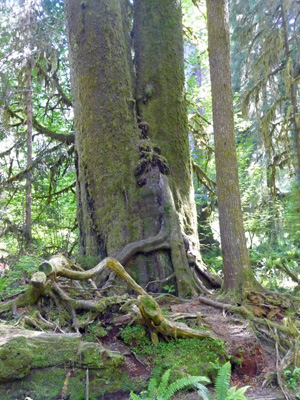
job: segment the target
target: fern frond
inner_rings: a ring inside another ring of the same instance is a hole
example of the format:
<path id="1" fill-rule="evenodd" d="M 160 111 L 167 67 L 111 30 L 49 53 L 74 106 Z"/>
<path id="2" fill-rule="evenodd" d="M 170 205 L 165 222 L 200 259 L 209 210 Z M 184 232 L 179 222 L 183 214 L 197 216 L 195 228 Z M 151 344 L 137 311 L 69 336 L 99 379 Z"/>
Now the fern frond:
<path id="1" fill-rule="evenodd" d="M 207 388 L 202 384 L 200 383 L 198 383 L 194 386 L 196 387 L 198 391 L 197 392 L 199 396 L 202 400 L 209 400 L 209 392 Z M 210 381 L 207 377 L 208 382 L 207 383 L 211 382 Z"/>
<path id="2" fill-rule="evenodd" d="M 141 400 L 141 398 L 138 394 L 137 396 L 132 390 L 130 393 L 130 399 L 133 400 Z"/>
<path id="3" fill-rule="evenodd" d="M 156 377 L 152 377 L 149 381 L 147 391 L 147 395 L 150 399 L 152 397 L 154 398 L 155 393 L 156 389 L 157 391 L 158 381 Z"/>
<path id="4" fill-rule="evenodd" d="M 235 387 L 230 388 L 227 393 L 226 399 L 224 400 L 246 400 L 248 399 L 244 394 L 249 387 L 250 386 L 245 386 L 237 390 L 235 385 Z"/>
<path id="5" fill-rule="evenodd" d="M 229 388 L 229 385 L 231 373 L 231 366 L 230 362 L 227 362 L 219 369 L 218 374 L 215 383 L 215 385 L 217 400 L 226 400 L 226 396 Z"/>
<path id="6" fill-rule="evenodd" d="M 161 379 L 161 383 L 160 384 L 158 387 L 157 392 L 158 396 L 160 396 L 164 397 L 164 394 L 168 385 L 169 377 L 170 377 L 171 369 L 168 369 L 163 375 Z"/>
<path id="7" fill-rule="evenodd" d="M 149 381 L 147 390 L 147 394 L 149 398 L 155 398 L 155 391 L 157 390 L 158 386 L 158 382 L 160 381 L 160 377 L 162 369 L 161 365 L 160 367 L 157 367 L 153 370 L 151 378 Z"/>
<path id="8" fill-rule="evenodd" d="M 168 400 L 178 391 L 188 386 L 194 385 L 193 386 L 200 381 L 202 377 L 196 376 L 190 376 L 188 377 L 184 377 L 180 379 L 178 379 L 167 387 L 164 393 L 160 392 L 161 396 L 163 393 L 163 398 L 164 400 Z"/>

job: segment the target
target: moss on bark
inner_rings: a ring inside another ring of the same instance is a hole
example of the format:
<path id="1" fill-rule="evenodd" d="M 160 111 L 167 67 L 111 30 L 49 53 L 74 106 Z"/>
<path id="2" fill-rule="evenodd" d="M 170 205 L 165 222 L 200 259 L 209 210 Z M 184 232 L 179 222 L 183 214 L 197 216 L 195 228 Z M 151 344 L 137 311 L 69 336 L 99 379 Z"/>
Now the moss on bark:
<path id="1" fill-rule="evenodd" d="M 129 64 L 127 47 L 128 37 L 124 37 L 124 28 L 120 2 L 116 0 L 90 1 L 84 4 L 79 1 L 66 1 L 66 10 L 67 18 L 71 60 L 72 88 L 76 128 L 75 140 L 78 157 L 78 200 L 79 220 L 82 242 L 82 252 L 88 254 L 99 253 L 103 256 L 116 252 L 129 241 L 137 240 L 140 232 L 140 222 L 138 216 L 133 210 L 136 196 L 136 186 L 134 171 L 138 161 L 138 152 L 136 146 L 139 136 L 135 114 L 131 77 L 131 68 Z M 97 243 L 97 248 L 87 248 L 92 242 Z M 89 241 L 90 236 L 95 237 Z"/>
<path id="2" fill-rule="evenodd" d="M 187 234 L 196 234 L 195 206 L 193 196 L 193 187 L 191 177 L 190 152 L 188 138 L 187 117 L 185 100 L 184 77 L 182 19 L 180 2 L 172 0 L 161 1 L 155 0 L 148 2 L 138 0 L 133 3 L 135 8 L 134 19 L 134 32 L 135 62 L 137 74 L 137 83 L 136 92 L 138 112 L 149 124 L 149 136 L 160 148 L 170 167 L 171 186 L 176 208 L 178 213 L 183 231 Z"/>
<path id="3" fill-rule="evenodd" d="M 193 193 L 184 93 L 183 52 L 180 3 L 175 0 L 143 2 L 136 1 L 135 18 L 135 35 L 141 31 L 140 45 L 136 45 L 137 71 L 137 97 L 138 109 L 149 120 L 151 143 L 147 135 L 147 124 L 137 120 L 133 86 L 133 68 L 130 52 L 129 24 L 126 0 L 81 1 L 77 0 L 65 0 L 71 67 L 71 78 L 76 130 L 75 134 L 78 206 L 78 217 L 81 252 L 88 255 L 113 256 L 129 243 L 157 235 L 164 219 L 172 218 L 171 228 L 169 248 L 157 249 L 146 257 L 139 254 L 126 265 L 131 274 L 146 284 L 151 280 L 165 279 L 175 269 L 180 295 L 195 294 L 194 286 L 189 281 L 192 277 L 185 252 L 182 233 L 189 237 L 190 246 L 199 258 L 195 208 Z M 171 188 L 172 200 L 166 205 L 175 209 L 168 216 L 163 201 L 169 184 Z M 170 181 L 161 185 L 162 177 L 169 172 L 170 166 Z M 141 68 L 153 60 L 151 68 Z M 142 90 L 147 102 L 140 98 Z M 157 285 L 153 290 L 161 290 Z"/>

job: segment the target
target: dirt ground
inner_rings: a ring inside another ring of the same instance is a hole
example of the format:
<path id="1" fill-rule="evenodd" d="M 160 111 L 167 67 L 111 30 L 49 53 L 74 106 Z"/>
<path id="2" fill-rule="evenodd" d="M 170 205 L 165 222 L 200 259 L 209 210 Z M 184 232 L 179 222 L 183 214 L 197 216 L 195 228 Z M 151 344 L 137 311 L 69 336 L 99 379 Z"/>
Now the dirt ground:
<path id="1" fill-rule="evenodd" d="M 276 359 L 274 347 L 261 330 L 255 334 L 248 321 L 238 315 L 223 311 L 212 306 L 207 305 L 196 301 L 187 302 L 170 306 L 171 313 L 185 313 L 200 314 L 203 322 L 206 325 L 222 340 L 226 343 L 228 354 L 233 355 L 233 361 L 236 357 L 243 360 L 239 363 L 232 362 L 232 370 L 231 385 L 239 387 L 246 386 L 250 386 L 245 395 L 252 400 L 284 400 L 284 396 L 275 384 L 264 385 L 267 376 L 275 370 Z M 150 371 L 130 353 L 126 353 L 126 347 L 118 340 L 112 342 L 108 337 L 103 344 L 113 350 L 125 352 L 126 360 L 126 367 L 131 376 L 139 376 L 146 381 L 149 379 Z M 179 400 L 199 400 L 199 396 L 195 393 L 182 394 L 178 393 L 174 399 Z M 115 395 L 114 400 L 125 400 L 129 399 L 128 395 L 120 393 Z M 110 397 L 106 397 L 102 400 L 110 400 Z"/>
<path id="2" fill-rule="evenodd" d="M 248 397 L 254 400 L 284 400 L 284 396 L 281 391 L 274 387 L 263 387 L 264 382 L 269 373 L 275 370 L 276 359 L 274 346 L 271 345 L 261 331 L 256 337 L 248 321 L 241 317 L 201 303 L 195 302 L 181 304 L 171 307 L 173 312 L 179 312 L 200 313 L 203 320 L 218 337 L 226 343 L 228 354 L 243 359 L 240 364 L 233 364 L 232 377 L 231 385 L 239 387 L 246 386 L 250 386 L 246 393 Z M 180 395 L 175 399 L 186 400 L 194 400 L 199 399 L 198 395 L 192 393 L 180 397 Z"/>

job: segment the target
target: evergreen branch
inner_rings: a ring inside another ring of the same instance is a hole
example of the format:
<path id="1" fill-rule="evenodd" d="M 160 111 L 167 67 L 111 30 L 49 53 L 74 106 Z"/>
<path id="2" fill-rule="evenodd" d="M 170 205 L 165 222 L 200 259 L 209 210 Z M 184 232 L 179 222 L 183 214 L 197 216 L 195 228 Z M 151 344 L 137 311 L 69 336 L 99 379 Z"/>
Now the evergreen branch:
<path id="1" fill-rule="evenodd" d="M 215 191 L 214 190 L 216 187 L 216 182 L 210 178 L 208 176 L 202 169 L 202 168 L 193 161 L 192 160 L 192 164 L 193 170 L 196 175 L 199 182 L 202 183 L 209 192 L 212 197 L 215 197 L 216 195 Z"/>
<path id="2" fill-rule="evenodd" d="M 75 181 L 73 182 L 68 186 L 57 192 L 51 194 L 51 197 L 56 196 L 57 196 L 64 193 L 69 191 L 71 189 L 76 186 L 76 182 Z M 34 199 L 42 199 L 49 198 L 49 195 L 44 195 L 46 196 L 34 196 Z"/>
<path id="3" fill-rule="evenodd" d="M 75 140 L 75 136 L 72 134 L 62 134 L 54 132 L 40 124 L 36 119 L 37 118 L 33 118 L 33 125 L 36 130 L 41 134 L 42 134 L 54 140 L 56 140 L 62 143 L 66 143 L 68 145 L 73 144 Z"/>
<path id="4" fill-rule="evenodd" d="M 0 158 L 2 158 L 6 156 L 10 155 L 10 154 L 14 149 L 15 148 L 19 147 L 19 145 L 24 143 L 24 141 L 22 140 L 20 140 L 18 141 L 12 145 L 9 149 L 1 153 L 0 154 Z"/>
<path id="5" fill-rule="evenodd" d="M 33 117 L 33 126 L 36 130 L 37 132 L 46 136 L 54 140 L 56 140 L 62 143 L 66 143 L 68 145 L 72 144 L 75 142 L 75 138 L 74 134 L 63 134 L 54 132 L 48 128 L 45 127 L 38 122 L 36 118 Z M 9 108 L 6 109 L 6 110 L 8 114 L 9 114 L 11 118 L 16 118 L 20 120 L 20 124 L 24 124 L 26 121 L 21 117 L 16 112 Z"/>
<path id="6" fill-rule="evenodd" d="M 50 149 L 48 149 L 38 156 L 36 158 L 29 166 L 15 175 L 11 177 L 6 180 L 6 183 L 10 184 L 17 181 L 20 181 L 26 177 L 27 173 L 33 170 L 39 163 L 44 156 L 46 154 L 57 150 L 61 145 L 60 143 L 59 145 L 55 146 Z"/>
<path id="7" fill-rule="evenodd" d="M 55 86 L 61 99 L 66 106 L 70 108 L 71 106 L 72 108 L 72 103 L 71 101 L 64 92 L 62 86 L 61 86 L 56 72 L 55 72 L 52 77 L 55 84 Z"/>

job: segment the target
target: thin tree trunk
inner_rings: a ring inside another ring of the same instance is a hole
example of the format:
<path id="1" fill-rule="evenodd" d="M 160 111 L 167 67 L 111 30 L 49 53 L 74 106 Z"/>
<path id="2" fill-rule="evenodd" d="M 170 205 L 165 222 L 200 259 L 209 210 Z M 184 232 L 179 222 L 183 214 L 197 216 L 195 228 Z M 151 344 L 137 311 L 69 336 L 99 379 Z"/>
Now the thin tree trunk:
<path id="1" fill-rule="evenodd" d="M 231 80 L 230 51 L 228 17 L 228 5 L 226 0 L 207 0 L 207 13 L 209 56 L 213 110 L 217 186 L 219 217 L 224 274 L 224 291 L 235 292 L 238 297 L 242 296 L 245 289 L 252 288 L 256 283 L 250 264 L 243 225 L 239 186 L 237 160 L 234 129 L 233 101 Z"/>
<path id="2" fill-rule="evenodd" d="M 28 58 L 26 64 L 26 101 L 27 133 L 27 167 L 28 171 L 26 175 L 26 191 L 25 214 L 25 222 L 24 233 L 25 241 L 26 245 L 30 244 L 32 237 L 32 172 L 30 167 L 32 163 L 32 143 L 33 121 L 33 111 L 32 88 L 32 67 L 31 54 L 25 56 L 29 57 Z M 31 15 L 31 1 L 21 0 L 20 1 L 21 6 L 24 7 L 24 15 L 22 12 L 22 16 L 25 15 L 24 23 L 25 21 L 24 31 L 27 38 L 27 46 L 30 53 L 31 49 L 31 22 L 32 24 Z"/>
<path id="3" fill-rule="evenodd" d="M 293 81 L 294 77 L 294 69 L 291 61 L 290 78 L 291 82 L 290 83 L 290 97 L 293 110 L 291 117 L 293 122 L 295 134 L 296 152 L 297 156 L 296 173 L 296 178 L 299 185 L 300 182 L 300 131 L 299 110 L 297 100 L 297 90 L 296 86 Z M 281 5 L 281 11 L 283 32 L 284 42 L 284 47 L 286 60 L 287 64 L 291 56 L 288 35 L 288 29 L 287 18 L 285 10 L 283 1 L 281 0 L 280 7 Z"/>
<path id="4" fill-rule="evenodd" d="M 32 123 L 32 110 L 33 106 L 32 97 L 32 72 L 31 63 L 29 59 L 27 66 L 27 105 L 26 109 L 27 117 L 27 168 L 31 167 L 32 161 L 32 132 L 33 128 Z M 26 205 L 25 234 L 26 242 L 30 243 L 32 239 L 32 173 L 31 169 L 27 172 L 26 181 Z"/>

